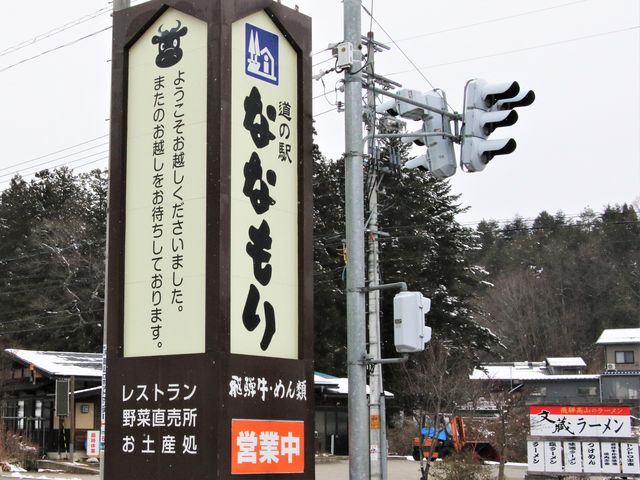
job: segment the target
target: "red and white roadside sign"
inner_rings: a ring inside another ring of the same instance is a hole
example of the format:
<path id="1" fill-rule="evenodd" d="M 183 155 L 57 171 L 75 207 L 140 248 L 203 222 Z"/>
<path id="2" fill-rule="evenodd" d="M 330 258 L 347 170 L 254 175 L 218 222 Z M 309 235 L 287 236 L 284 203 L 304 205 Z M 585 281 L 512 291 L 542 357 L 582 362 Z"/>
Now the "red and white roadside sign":
<path id="1" fill-rule="evenodd" d="M 231 463 L 231 474 L 238 474 L 304 473 L 304 421 L 296 421 L 264 420 L 244 419 L 232 419 L 231 450 L 232 454 Z"/>
<path id="2" fill-rule="evenodd" d="M 586 437 L 609 438 L 627 438 L 632 436 L 631 429 L 630 407 L 620 406 L 556 406 L 536 405 L 530 407 L 530 436 L 557 437 Z"/>
<path id="3" fill-rule="evenodd" d="M 528 442 L 528 470 L 532 473 L 581 473 L 585 475 L 599 475 L 640 474 L 640 453 L 638 440 L 632 436 L 631 425 L 631 409 L 625 406 L 567 406 L 538 405 L 530 407 L 530 436 Z"/>
<path id="4" fill-rule="evenodd" d="M 99 456 L 100 444 L 100 430 L 88 430 L 87 433 L 86 448 L 86 452 L 87 456 Z"/>

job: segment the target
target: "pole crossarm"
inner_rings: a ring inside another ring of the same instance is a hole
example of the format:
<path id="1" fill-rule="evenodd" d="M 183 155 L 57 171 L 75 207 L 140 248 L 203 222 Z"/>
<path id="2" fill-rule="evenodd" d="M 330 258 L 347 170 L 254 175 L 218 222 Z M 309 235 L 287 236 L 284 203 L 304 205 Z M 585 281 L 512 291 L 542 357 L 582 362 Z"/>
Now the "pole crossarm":
<path id="1" fill-rule="evenodd" d="M 372 79 L 376 82 L 380 84 L 384 87 L 389 87 L 394 86 L 399 88 L 403 85 L 379 74 L 363 72 L 365 77 L 368 79 Z M 363 87 L 367 88 L 366 82 L 363 82 Z M 388 90 L 383 90 L 386 91 Z"/>
<path id="2" fill-rule="evenodd" d="M 372 139 L 397 138 L 406 138 L 429 137 L 446 137 L 450 138 L 454 140 L 459 140 L 459 136 L 454 135 L 443 132 L 428 132 L 424 133 L 420 132 L 411 132 L 413 133 L 393 134 L 382 134 L 368 135 L 363 138 L 363 144 Z"/>
<path id="3" fill-rule="evenodd" d="M 365 293 L 372 291 L 383 290 L 399 289 L 401 291 L 407 291 L 408 289 L 406 282 L 396 282 L 394 283 L 384 284 L 367 287 L 364 287 L 356 290 L 360 292 Z"/>
<path id="4" fill-rule="evenodd" d="M 405 97 L 395 94 L 385 90 L 380 89 L 374 86 L 364 86 L 368 89 L 374 92 L 374 93 L 384 95 L 409 104 L 416 106 L 429 111 L 443 115 L 450 118 L 454 120 L 462 120 L 464 117 L 456 112 L 451 112 L 433 107 L 421 102 Z"/>
<path id="5" fill-rule="evenodd" d="M 409 357 L 406 353 L 401 357 L 396 358 L 380 359 L 374 359 L 367 357 L 364 359 L 365 363 L 370 364 L 395 364 L 404 363 L 408 361 Z"/>

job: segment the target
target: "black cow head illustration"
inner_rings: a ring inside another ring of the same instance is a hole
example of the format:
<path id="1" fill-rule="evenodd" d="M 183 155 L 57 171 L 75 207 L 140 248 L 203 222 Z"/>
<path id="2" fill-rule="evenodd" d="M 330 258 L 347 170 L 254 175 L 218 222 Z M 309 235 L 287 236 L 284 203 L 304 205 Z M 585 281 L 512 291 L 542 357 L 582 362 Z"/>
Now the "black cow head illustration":
<path id="1" fill-rule="evenodd" d="M 178 25 L 170 30 L 163 30 L 161 24 L 158 30 L 158 35 L 154 35 L 152 38 L 152 44 L 158 44 L 159 50 L 155 62 L 158 67 L 167 68 L 177 64 L 181 59 L 183 55 L 183 51 L 180 47 L 180 37 L 186 35 L 187 31 L 187 26 L 181 28 L 181 22 L 177 20 Z"/>

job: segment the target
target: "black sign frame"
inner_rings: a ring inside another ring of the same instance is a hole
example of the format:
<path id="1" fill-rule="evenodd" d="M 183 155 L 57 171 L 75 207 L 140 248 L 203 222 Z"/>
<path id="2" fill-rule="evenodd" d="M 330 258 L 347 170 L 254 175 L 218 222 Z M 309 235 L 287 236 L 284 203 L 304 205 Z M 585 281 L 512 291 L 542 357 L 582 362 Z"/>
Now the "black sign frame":
<path id="1" fill-rule="evenodd" d="M 313 329 L 312 158 L 311 51 L 311 21 L 309 17 L 270 0 L 153 0 L 114 13 L 112 72 L 111 146 L 108 231 L 106 320 L 108 328 L 107 344 L 105 474 L 107 480 L 131 480 L 183 478 L 192 479 L 231 479 L 231 422 L 233 418 L 253 418 L 269 420 L 296 420 L 305 422 L 305 472 L 297 474 L 269 474 L 268 478 L 313 479 L 314 474 Z M 206 22 L 208 31 L 207 100 L 207 175 L 206 320 L 205 354 L 194 354 L 124 358 L 123 349 L 126 170 L 128 50 L 136 41 L 168 8 L 173 8 Z M 298 122 L 299 174 L 298 189 L 299 355 L 297 360 L 229 354 L 230 318 L 230 200 L 231 104 L 231 26 L 233 22 L 262 9 L 268 14 L 298 54 Z M 124 386 L 155 385 L 161 388 L 172 382 L 191 387 L 197 384 L 197 393 L 188 399 L 190 390 L 186 388 L 173 406 L 197 409 L 198 417 L 195 431 L 198 442 L 198 455 L 131 454 L 123 451 L 123 438 L 140 428 L 122 427 Z M 306 401 L 257 402 L 249 398 L 229 399 L 229 384 L 232 374 L 305 379 L 308 390 Z M 253 474 L 241 476 L 247 479 L 267 477 Z"/>

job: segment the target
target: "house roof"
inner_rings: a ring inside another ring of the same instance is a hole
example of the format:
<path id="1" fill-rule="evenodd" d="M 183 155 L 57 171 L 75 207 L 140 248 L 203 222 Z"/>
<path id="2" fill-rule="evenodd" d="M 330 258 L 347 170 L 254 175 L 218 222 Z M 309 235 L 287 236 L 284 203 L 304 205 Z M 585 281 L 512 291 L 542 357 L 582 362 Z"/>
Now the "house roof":
<path id="1" fill-rule="evenodd" d="M 332 387 L 337 388 L 339 385 L 339 378 L 331 375 L 316 371 L 314 374 L 314 386 Z"/>
<path id="2" fill-rule="evenodd" d="M 34 351 L 14 349 L 6 349 L 5 352 L 26 365 L 32 364 L 38 370 L 51 376 L 56 376 L 65 377 L 69 376 L 84 377 L 93 377 L 100 378 L 102 374 L 102 354 L 98 353 L 61 352 L 43 351 Z"/>
<path id="3" fill-rule="evenodd" d="M 546 357 L 546 362 L 549 366 L 554 367 L 586 367 L 585 361 L 580 357 Z"/>
<path id="4" fill-rule="evenodd" d="M 348 395 L 348 378 L 340 378 L 322 372 L 314 371 L 314 385 L 317 387 L 324 387 L 328 393 L 340 395 Z M 385 390 L 385 397 L 393 398 L 394 394 Z M 369 387 L 367 384 L 366 389 L 367 394 L 369 394 Z"/>
<path id="5" fill-rule="evenodd" d="M 490 364 L 482 365 L 474 370 L 469 378 L 472 380 L 485 380 L 508 381 L 551 381 L 558 380 L 562 381 L 583 380 L 595 380 L 599 378 L 598 375 L 554 375 L 550 374 L 545 362 L 516 362 L 508 364 Z"/>
<path id="6" fill-rule="evenodd" d="M 337 381 L 337 385 L 331 387 L 331 386 L 326 389 L 327 392 L 338 395 L 348 395 L 348 378 L 338 378 L 334 377 Z M 384 394 L 386 398 L 394 398 L 394 394 L 390 392 L 385 390 Z M 368 384 L 366 387 L 366 392 L 367 396 L 370 392 L 370 388 Z M 316 382 L 316 386 L 318 385 Z M 314 380 L 315 382 L 315 375 Z"/>
<path id="7" fill-rule="evenodd" d="M 596 345 L 621 344 L 640 344 L 640 328 L 627 328 L 623 329 L 608 329 L 604 330 L 596 342 Z"/>
<path id="8" fill-rule="evenodd" d="M 68 376 L 101 378 L 102 372 L 102 354 L 98 353 L 35 351 L 12 349 L 5 349 L 8 354 L 26 365 L 32 364 L 38 370 L 51 376 L 69 377 Z M 326 388 L 329 393 L 344 395 L 348 395 L 348 379 L 334 376 L 320 372 L 314 372 L 314 385 Z M 385 396 L 390 397 L 394 396 L 391 392 L 385 391 Z M 367 394 L 370 389 L 367 385 Z"/>

